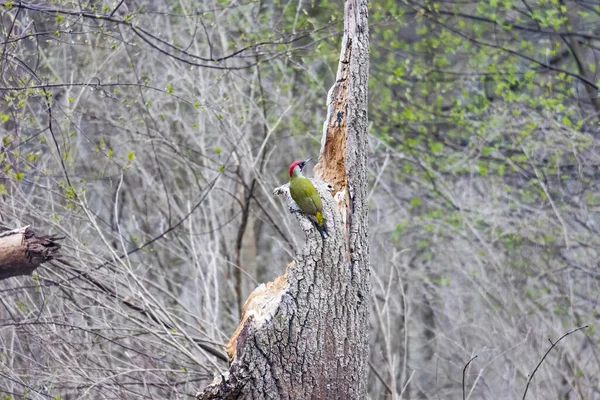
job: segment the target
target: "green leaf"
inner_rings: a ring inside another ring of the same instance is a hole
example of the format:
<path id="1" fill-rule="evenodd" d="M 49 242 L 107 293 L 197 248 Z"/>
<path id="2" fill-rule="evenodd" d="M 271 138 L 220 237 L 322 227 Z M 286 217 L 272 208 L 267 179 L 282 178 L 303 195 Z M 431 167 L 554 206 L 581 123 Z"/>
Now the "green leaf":
<path id="1" fill-rule="evenodd" d="M 498 168 L 498 173 L 500 177 L 504 176 L 505 172 L 505 166 L 504 164 L 500 164 Z"/>
<path id="2" fill-rule="evenodd" d="M 430 149 L 432 153 L 437 154 L 441 152 L 442 151 L 444 147 L 443 143 L 439 142 L 435 142 L 430 144 Z"/>
<path id="3" fill-rule="evenodd" d="M 478 167 L 478 171 L 480 175 L 485 176 L 487 175 L 488 171 L 486 166 L 482 164 L 481 163 Z"/>

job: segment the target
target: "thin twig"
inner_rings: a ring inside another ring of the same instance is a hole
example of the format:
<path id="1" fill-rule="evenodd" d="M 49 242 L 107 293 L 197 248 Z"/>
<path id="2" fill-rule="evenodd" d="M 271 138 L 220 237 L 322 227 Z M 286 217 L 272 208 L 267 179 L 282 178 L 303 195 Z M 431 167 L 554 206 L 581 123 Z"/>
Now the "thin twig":
<path id="1" fill-rule="evenodd" d="M 382 376 L 377 370 L 374 364 L 370 361 L 369 362 L 369 366 L 371 370 L 378 379 L 381 382 L 388 393 L 392 394 L 395 392 L 394 391 L 385 380 Z"/>
<path id="2" fill-rule="evenodd" d="M 462 376 L 462 399 L 465 400 L 466 386 L 465 378 L 466 376 L 466 371 L 471 362 L 479 356 L 477 355 L 475 355 L 467 362 L 463 369 Z"/>
<path id="3" fill-rule="evenodd" d="M 562 335 L 559 339 L 554 342 L 550 339 L 548 339 L 551 344 L 551 346 L 546 352 L 537 365 L 528 379 L 524 393 L 522 399 L 525 400 L 526 396 L 529 386 L 534 376 L 541 365 L 545 359 L 554 347 L 564 338 L 573 333 L 586 328 L 590 325 L 585 325 L 574 329 Z"/>

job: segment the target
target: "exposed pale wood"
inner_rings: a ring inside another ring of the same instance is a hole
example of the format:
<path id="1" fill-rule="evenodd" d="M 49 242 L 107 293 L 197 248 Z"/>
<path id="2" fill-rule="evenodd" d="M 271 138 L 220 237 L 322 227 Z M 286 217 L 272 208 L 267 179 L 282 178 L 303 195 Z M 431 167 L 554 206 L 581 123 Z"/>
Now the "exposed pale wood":
<path id="1" fill-rule="evenodd" d="M 0 281 L 11 277 L 25 275 L 31 275 L 39 265 L 56 257 L 61 246 L 56 241 L 60 238 L 50 235 L 37 235 L 29 226 L 17 229 L 0 233 Z"/>
<path id="2" fill-rule="evenodd" d="M 244 337 L 240 337 L 244 328 L 248 323 L 250 319 L 268 317 L 274 313 L 273 307 L 278 305 L 282 293 L 287 283 L 287 278 L 288 268 L 293 267 L 293 261 L 286 269 L 285 274 L 266 284 L 262 284 L 252 292 L 246 301 L 242 309 L 242 313 L 241 320 L 236 330 L 232 336 L 226 348 L 230 361 L 235 358 L 239 338 L 241 348 L 243 345 Z M 259 323 L 262 321 L 254 321 Z"/>
<path id="3" fill-rule="evenodd" d="M 316 177 L 313 181 L 322 199 L 329 237 L 324 241 L 308 218 L 297 211 L 297 206 L 290 197 L 288 184 L 275 189 L 275 193 L 285 195 L 290 211 L 295 212 L 300 228 L 306 233 L 306 245 L 297 253 L 295 262 L 289 265 L 284 275 L 254 290 L 244 305 L 242 319 L 227 348 L 231 361 L 229 370 L 216 378 L 197 398 L 206 399 L 366 399 L 370 284 L 369 252 L 367 229 L 367 171 L 368 135 L 367 106 L 368 54 L 367 2 L 363 0 L 349 0 L 345 6 L 345 29 L 336 82 L 328 94 L 328 115 L 324 125 L 321 153 L 315 171 Z"/>

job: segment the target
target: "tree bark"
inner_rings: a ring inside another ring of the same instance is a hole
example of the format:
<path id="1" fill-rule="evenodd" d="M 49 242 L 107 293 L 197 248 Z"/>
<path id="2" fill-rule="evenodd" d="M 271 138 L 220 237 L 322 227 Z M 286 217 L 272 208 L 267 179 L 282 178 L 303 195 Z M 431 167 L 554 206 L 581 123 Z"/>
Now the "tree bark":
<path id="1" fill-rule="evenodd" d="M 329 237 L 323 240 L 308 218 L 299 212 L 294 213 L 307 237 L 306 244 L 286 270 L 285 274 L 274 281 L 260 286 L 250 295 L 243 308 L 242 319 L 227 348 L 231 363 L 229 371 L 216 378 L 197 398 L 204 399 L 366 399 L 370 286 L 369 248 L 367 233 L 367 184 L 368 121 L 367 116 L 368 46 L 367 0 L 348 0 L 345 6 L 345 28 L 336 81 L 328 95 L 328 115 L 325 122 L 320 156 L 315 171 L 315 185 L 321 195 Z M 293 213 L 298 207 L 290 197 L 288 184 L 274 190 L 286 196 L 288 206 Z"/>
<path id="2" fill-rule="evenodd" d="M 14 276 L 31 275 L 39 265 L 56 257 L 61 246 L 56 242 L 59 238 L 55 236 L 38 235 L 33 230 L 27 227 L 17 229 L 0 233 L 0 281 Z"/>

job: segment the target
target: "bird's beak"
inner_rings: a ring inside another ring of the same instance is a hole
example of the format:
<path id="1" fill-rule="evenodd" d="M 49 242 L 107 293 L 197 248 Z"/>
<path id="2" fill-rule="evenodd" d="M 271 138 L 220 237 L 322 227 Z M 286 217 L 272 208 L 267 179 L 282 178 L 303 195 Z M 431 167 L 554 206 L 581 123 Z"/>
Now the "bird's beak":
<path id="1" fill-rule="evenodd" d="M 312 160 L 312 158 L 309 158 L 305 160 L 300 163 L 300 168 L 301 170 L 305 167 L 308 162 Z"/>

